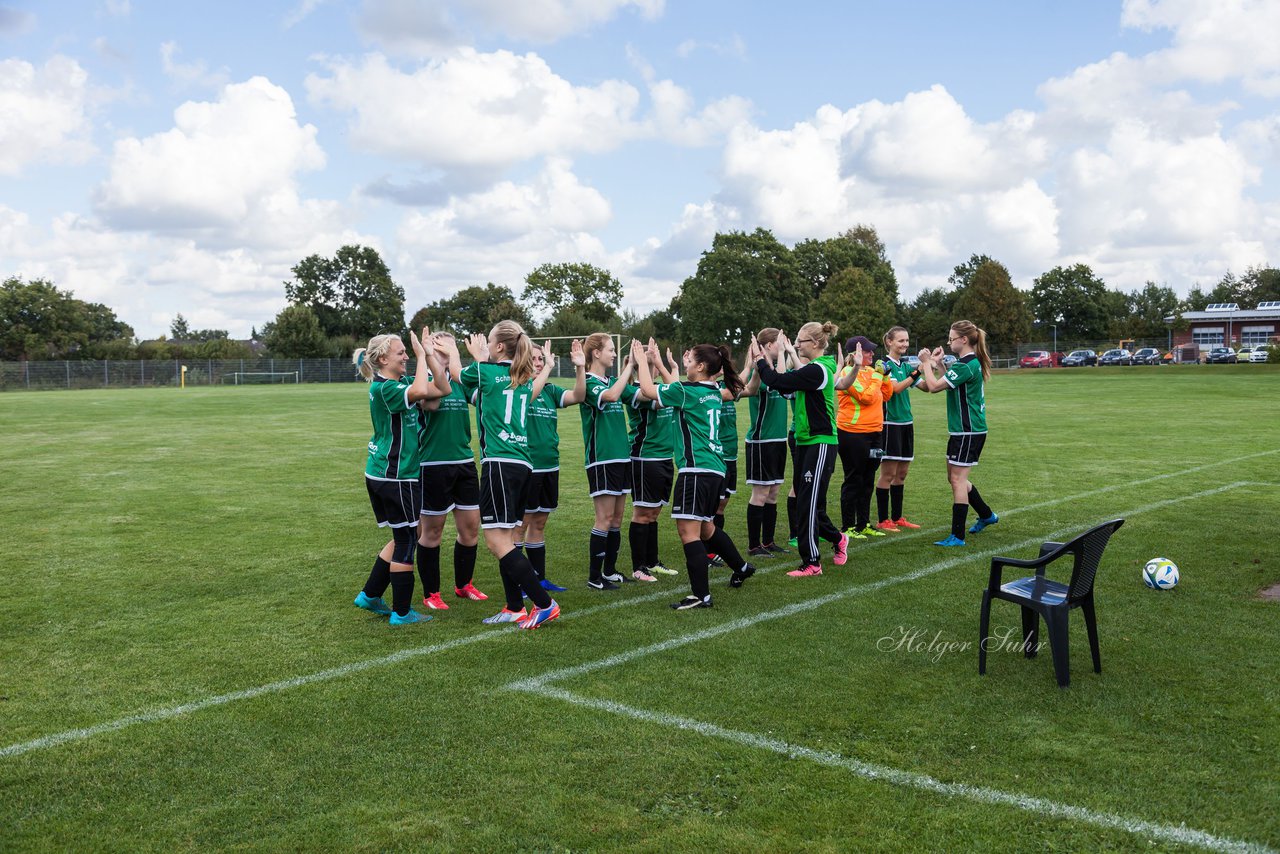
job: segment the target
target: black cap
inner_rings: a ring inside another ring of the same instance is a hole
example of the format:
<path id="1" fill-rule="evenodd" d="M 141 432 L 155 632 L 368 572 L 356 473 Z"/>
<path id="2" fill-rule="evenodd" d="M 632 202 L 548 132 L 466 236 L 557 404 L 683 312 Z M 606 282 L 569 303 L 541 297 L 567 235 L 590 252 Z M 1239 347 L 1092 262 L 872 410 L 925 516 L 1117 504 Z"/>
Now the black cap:
<path id="1" fill-rule="evenodd" d="M 878 349 L 876 343 L 864 336 L 852 336 L 845 342 L 845 353 L 853 353 L 860 343 L 863 353 L 870 352 L 874 352 Z"/>

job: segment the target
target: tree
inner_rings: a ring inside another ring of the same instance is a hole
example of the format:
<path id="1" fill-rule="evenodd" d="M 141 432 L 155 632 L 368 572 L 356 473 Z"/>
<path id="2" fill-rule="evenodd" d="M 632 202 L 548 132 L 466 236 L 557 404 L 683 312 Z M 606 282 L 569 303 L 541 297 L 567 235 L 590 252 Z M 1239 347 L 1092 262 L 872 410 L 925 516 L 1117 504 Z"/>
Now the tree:
<path id="1" fill-rule="evenodd" d="M 623 296 L 622 284 L 608 271 L 585 263 L 542 264 L 526 276 L 526 286 L 521 296 L 525 302 L 554 316 L 567 308 L 572 308 L 577 316 L 585 319 L 598 329 L 618 322 L 617 312 Z"/>
<path id="2" fill-rule="evenodd" d="M 694 276 L 684 281 L 671 309 L 679 323 L 682 344 L 707 343 L 743 346 L 751 332 L 773 325 L 791 331 L 806 320 L 809 306 L 808 292 L 790 250 L 766 230 L 757 228 L 754 233 L 733 232 L 716 234 L 711 250 L 703 253 Z"/>
<path id="3" fill-rule="evenodd" d="M 885 255 L 885 248 L 872 226 L 860 225 L 837 237 L 821 241 L 810 239 L 801 242 L 794 247 L 793 254 L 800 274 L 809 284 L 814 300 L 820 295 L 832 276 L 847 268 L 855 267 L 867 270 L 873 278 L 890 296 L 896 302 L 898 295 L 896 276 Z"/>
<path id="4" fill-rule="evenodd" d="M 477 332 L 487 333 L 494 324 L 505 319 L 512 319 L 531 331 L 531 319 L 527 310 L 517 302 L 510 288 L 489 283 L 484 286 L 471 286 L 460 290 L 451 296 L 426 305 L 414 314 L 410 327 L 419 332 L 424 325 L 436 330 L 448 330 L 459 336 Z"/>
<path id="5" fill-rule="evenodd" d="M 204 359 L 247 359 L 253 356 L 252 349 L 244 342 L 223 338 L 214 338 L 199 342 L 186 350 L 187 356 L 191 358 Z"/>
<path id="6" fill-rule="evenodd" d="M 541 326 L 538 335 L 545 338 L 562 337 L 584 337 L 597 331 L 616 331 L 620 326 L 622 320 L 615 314 L 611 320 L 600 322 L 595 317 L 588 317 L 574 307 L 568 306 L 560 310 Z"/>
<path id="7" fill-rule="evenodd" d="M 0 286 L 0 359 L 15 360 L 70 358 L 93 358 L 91 348 L 113 342 L 132 342 L 133 329 L 118 320 L 110 309 L 100 304 L 85 303 L 41 278 L 27 282 L 12 276 Z"/>
<path id="8" fill-rule="evenodd" d="M 1182 312 L 1196 311 L 1203 311 L 1211 301 L 1197 283 L 1190 289 L 1186 298 L 1181 302 L 1180 308 Z"/>
<path id="9" fill-rule="evenodd" d="M 178 313 L 174 318 L 170 326 L 170 337 L 177 341 L 185 341 L 191 338 L 191 330 L 188 322 L 182 314 Z"/>
<path id="10" fill-rule="evenodd" d="M 988 259 L 973 269 L 964 288 L 958 293 L 954 309 L 957 318 L 969 319 L 986 332 L 988 349 L 992 353 L 1015 353 L 1018 345 L 1030 337 L 1031 319 L 1025 295 L 1013 285 L 1007 269 L 996 261 Z"/>
<path id="11" fill-rule="evenodd" d="M 945 344 L 950 325 L 956 317 L 955 308 L 958 293 L 944 288 L 924 289 L 907 308 L 904 323 L 911 335 L 913 348 L 917 350 L 926 346 L 931 349 Z"/>
<path id="12" fill-rule="evenodd" d="M 1111 328 L 1112 337 L 1119 339 L 1140 339 L 1165 338 L 1169 327 L 1164 318 L 1173 316 L 1177 319 L 1179 300 L 1172 288 L 1148 281 L 1143 289 L 1126 295 L 1124 310 L 1114 317 Z"/>
<path id="13" fill-rule="evenodd" d="M 356 245 L 348 245 L 340 248 L 333 259 L 311 254 L 292 268 L 295 279 L 284 283 L 286 296 L 291 304 L 307 306 L 313 311 L 327 337 L 351 335 L 356 339 L 366 339 L 383 332 L 404 333 L 404 291 L 392 280 L 389 270 L 375 249 Z"/>
<path id="14" fill-rule="evenodd" d="M 874 279 L 868 270 L 857 267 L 848 267 L 832 276 L 820 296 L 814 301 L 811 315 L 824 320 L 831 320 L 839 326 L 841 339 L 861 334 L 876 342 L 896 321 L 896 303 Z"/>
<path id="15" fill-rule="evenodd" d="M 1246 291 L 1245 302 L 1242 307 L 1256 308 L 1259 303 L 1280 300 L 1280 269 L 1268 267 L 1249 267 L 1240 280 Z"/>
<path id="16" fill-rule="evenodd" d="M 288 358 L 317 358 L 327 356 L 328 343 L 317 317 L 311 309 L 302 305 L 291 305 L 283 309 L 264 329 L 263 342 L 273 355 Z"/>
<path id="17" fill-rule="evenodd" d="M 1105 283 L 1085 264 L 1077 264 L 1071 267 L 1057 266 L 1036 279 L 1031 292 L 1030 307 L 1036 319 L 1044 323 L 1058 323 L 1059 339 L 1070 338 L 1080 341 L 1096 341 L 1107 337 L 1109 330 L 1107 291 Z"/>

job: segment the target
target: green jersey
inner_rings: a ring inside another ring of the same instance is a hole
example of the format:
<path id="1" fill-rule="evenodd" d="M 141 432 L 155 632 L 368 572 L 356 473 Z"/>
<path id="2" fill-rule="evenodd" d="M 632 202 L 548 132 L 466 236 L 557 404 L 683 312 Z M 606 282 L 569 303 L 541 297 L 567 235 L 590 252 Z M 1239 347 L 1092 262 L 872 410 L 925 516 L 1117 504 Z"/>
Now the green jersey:
<path id="1" fill-rule="evenodd" d="M 588 373 L 586 379 L 586 398 L 581 405 L 585 463 L 586 468 L 613 462 L 629 462 L 630 454 L 625 408 L 621 400 L 610 402 L 603 400 L 602 396 L 613 384 L 608 378 Z"/>
<path id="2" fill-rule="evenodd" d="M 987 432 L 985 413 L 984 384 L 981 366 L 976 354 L 969 354 L 955 361 L 942 377 L 948 386 L 946 394 L 947 402 L 948 428 L 950 435 L 983 434 Z"/>
<path id="3" fill-rule="evenodd" d="M 726 471 L 723 449 L 718 440 L 723 401 L 719 389 L 712 383 L 684 381 L 657 386 L 659 405 L 675 410 L 675 462 L 680 472 L 708 472 L 724 475 Z"/>
<path id="4" fill-rule="evenodd" d="M 788 413 L 787 400 L 776 390 L 761 383 L 756 395 L 749 398 L 750 425 L 746 434 L 745 442 L 777 442 L 786 440 L 788 431 Z"/>
<path id="5" fill-rule="evenodd" d="M 630 455 L 632 459 L 671 460 L 674 453 L 674 438 L 675 410 L 658 406 L 657 402 L 642 398 L 637 387 L 629 386 L 624 396 L 629 425 Z"/>
<path id="6" fill-rule="evenodd" d="M 565 398 L 570 394 L 568 389 L 548 383 L 544 387 L 539 396 L 529 404 L 528 435 L 531 461 L 535 472 L 555 471 L 559 469 L 558 409 L 566 407 Z"/>
<path id="7" fill-rule="evenodd" d="M 391 380 L 375 374 L 368 390 L 368 394 L 373 433 L 369 442 L 365 473 L 367 477 L 379 480 L 418 480 L 420 452 L 418 409 L 408 400 L 408 392 L 414 378 L 408 375 L 400 380 Z"/>
<path id="8" fill-rule="evenodd" d="M 884 424 L 904 425 L 913 423 L 913 418 L 909 393 L 911 386 L 896 391 L 884 404 L 883 416 Z M 896 384 L 908 378 L 913 369 L 910 365 L 904 362 L 898 362 L 890 358 L 885 359 L 886 374 Z M 917 378 L 913 386 L 922 382 L 922 378 Z"/>
<path id="9" fill-rule="evenodd" d="M 737 461 L 738 455 L 737 400 L 722 400 L 718 440 L 723 449 L 723 458 L 727 461 Z M 723 390 L 725 387 L 723 382 L 717 382 L 718 387 Z"/>
<path id="10" fill-rule="evenodd" d="M 510 373 L 511 362 L 474 362 L 462 370 L 460 379 L 467 396 L 476 409 L 481 461 L 519 462 L 531 466 L 527 427 L 527 418 L 532 388 L 532 379 L 512 389 Z"/>
<path id="11" fill-rule="evenodd" d="M 423 411 L 420 415 L 421 426 L 420 431 L 422 449 L 421 466 L 474 463 L 474 453 L 471 446 L 470 412 L 466 396 L 460 384 L 454 383 L 451 388 L 450 394 L 440 399 L 438 409 L 431 411 Z"/>
<path id="12" fill-rule="evenodd" d="M 793 431 L 798 445 L 837 444 L 836 425 L 836 401 L 834 383 L 837 375 L 834 356 L 823 355 L 798 368 L 781 373 L 772 368 L 765 359 L 759 359 L 756 368 L 760 373 L 762 381 L 781 392 L 796 392 L 794 408 Z"/>

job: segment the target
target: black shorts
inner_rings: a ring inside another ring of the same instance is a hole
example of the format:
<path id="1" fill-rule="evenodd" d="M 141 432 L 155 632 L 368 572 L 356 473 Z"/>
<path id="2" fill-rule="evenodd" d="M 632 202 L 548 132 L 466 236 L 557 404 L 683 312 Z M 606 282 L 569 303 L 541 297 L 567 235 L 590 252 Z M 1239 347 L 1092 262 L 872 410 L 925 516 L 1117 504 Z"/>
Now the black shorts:
<path id="1" fill-rule="evenodd" d="M 533 472 L 530 479 L 526 503 L 525 513 L 535 513 L 540 512 L 549 513 L 557 509 L 559 492 L 559 469 L 550 471 Z"/>
<path id="2" fill-rule="evenodd" d="M 726 470 L 720 496 L 720 500 L 726 500 L 734 494 L 736 494 L 738 482 L 737 460 L 725 460 Z"/>
<path id="3" fill-rule="evenodd" d="M 884 450 L 883 461 L 911 461 L 914 457 L 914 426 L 911 422 L 907 424 L 884 424 Z"/>
<path id="4" fill-rule="evenodd" d="M 947 460 L 950 465 L 969 467 L 977 465 L 985 443 L 986 433 L 976 434 L 950 435 L 947 450 Z"/>
<path id="5" fill-rule="evenodd" d="M 482 462 L 480 482 L 480 503 L 481 525 L 483 529 L 516 527 L 523 521 L 532 471 L 528 465 L 513 461 L 490 460 Z"/>
<path id="6" fill-rule="evenodd" d="M 674 462 L 670 459 L 655 460 L 634 458 L 630 461 L 632 501 L 634 506 L 651 507 L 662 507 L 670 502 L 674 473 Z"/>
<path id="7" fill-rule="evenodd" d="M 672 519 L 687 519 L 703 521 L 712 521 L 718 512 L 724 479 L 720 474 L 707 472 L 680 472 L 676 478 L 671 513 Z"/>
<path id="8" fill-rule="evenodd" d="M 416 525 L 418 521 L 418 509 L 421 505 L 421 486 L 418 480 L 380 480 L 366 477 L 366 485 L 370 501 L 379 527 L 401 528 Z"/>
<path id="9" fill-rule="evenodd" d="M 771 441 L 767 442 L 746 442 L 746 483 L 753 485 L 770 485 L 781 484 L 785 478 L 785 469 L 788 452 L 787 445 L 781 441 Z"/>
<path id="10" fill-rule="evenodd" d="M 479 483 L 474 462 L 422 466 L 420 479 L 422 496 L 421 515 L 428 516 L 444 515 L 454 510 L 474 510 L 479 508 Z"/>
<path id="11" fill-rule="evenodd" d="M 624 462 L 611 462 L 595 465 L 587 469 L 587 474 L 590 497 L 595 497 L 601 495 L 623 495 L 631 492 L 630 461 Z"/>

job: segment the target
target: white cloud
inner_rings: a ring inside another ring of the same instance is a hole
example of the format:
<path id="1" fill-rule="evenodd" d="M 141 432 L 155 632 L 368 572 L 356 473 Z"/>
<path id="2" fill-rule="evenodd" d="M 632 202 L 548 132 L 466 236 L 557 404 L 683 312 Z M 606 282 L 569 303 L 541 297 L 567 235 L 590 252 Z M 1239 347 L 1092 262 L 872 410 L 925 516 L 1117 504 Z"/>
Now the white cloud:
<path id="1" fill-rule="evenodd" d="M 96 208 L 107 221 L 119 227 L 153 229 L 160 231 L 212 228 L 235 230 L 252 218 L 279 210 L 296 213 L 307 205 L 289 200 L 294 196 L 294 176 L 298 171 L 320 169 L 326 159 L 316 140 L 316 130 L 312 125 L 299 126 L 289 94 L 260 76 L 243 83 L 226 86 L 215 102 L 186 102 L 174 111 L 174 128 L 142 139 L 128 138 L 116 142 L 108 179 L 96 191 Z"/>
<path id="2" fill-rule="evenodd" d="M 211 73 L 204 62 L 200 60 L 189 63 L 180 63 L 175 59 L 182 49 L 174 42 L 168 41 L 161 44 L 160 51 L 163 73 L 180 87 L 184 88 L 196 86 L 206 88 L 216 88 L 226 85 L 230 78 L 229 70 L 225 67 Z"/>
<path id="3" fill-rule="evenodd" d="M 610 150 L 635 133 L 634 116 L 640 95 L 633 86 L 619 81 L 606 81 L 596 86 L 575 86 L 559 76 L 536 54 L 518 55 L 505 51 L 482 53 L 465 48 L 452 58 L 432 62 L 408 74 L 391 67 L 383 56 L 371 55 L 360 65 L 334 62 L 329 78 L 311 74 L 305 83 L 312 100 L 329 108 L 352 111 L 351 142 L 361 150 L 412 160 L 428 166 L 501 169 L 520 161 L 545 156 Z"/>
<path id="4" fill-rule="evenodd" d="M 664 0 L 525 0 L 519 3 L 499 0 L 365 0 L 358 22 L 361 32 L 391 50 L 416 56 L 432 56 L 456 46 L 471 43 L 470 31 L 479 31 L 531 42 L 547 43 L 590 29 L 606 22 L 621 12 L 633 8 L 646 20 L 656 19 L 663 13 Z"/>
<path id="5" fill-rule="evenodd" d="M 676 54 L 681 58 L 687 58 L 697 52 L 705 50 L 717 55 L 731 57 L 741 60 L 745 60 L 747 56 L 746 44 L 740 35 L 735 33 L 725 41 L 713 42 L 708 42 L 689 39 L 682 42 L 676 47 Z"/>
<path id="6" fill-rule="evenodd" d="M 94 151 L 90 138 L 88 73 L 74 60 L 64 56 L 53 56 L 40 69 L 21 59 L 0 60 L 0 140 L 0 175 L 18 175 L 30 163 L 78 163 L 88 158 Z"/>

